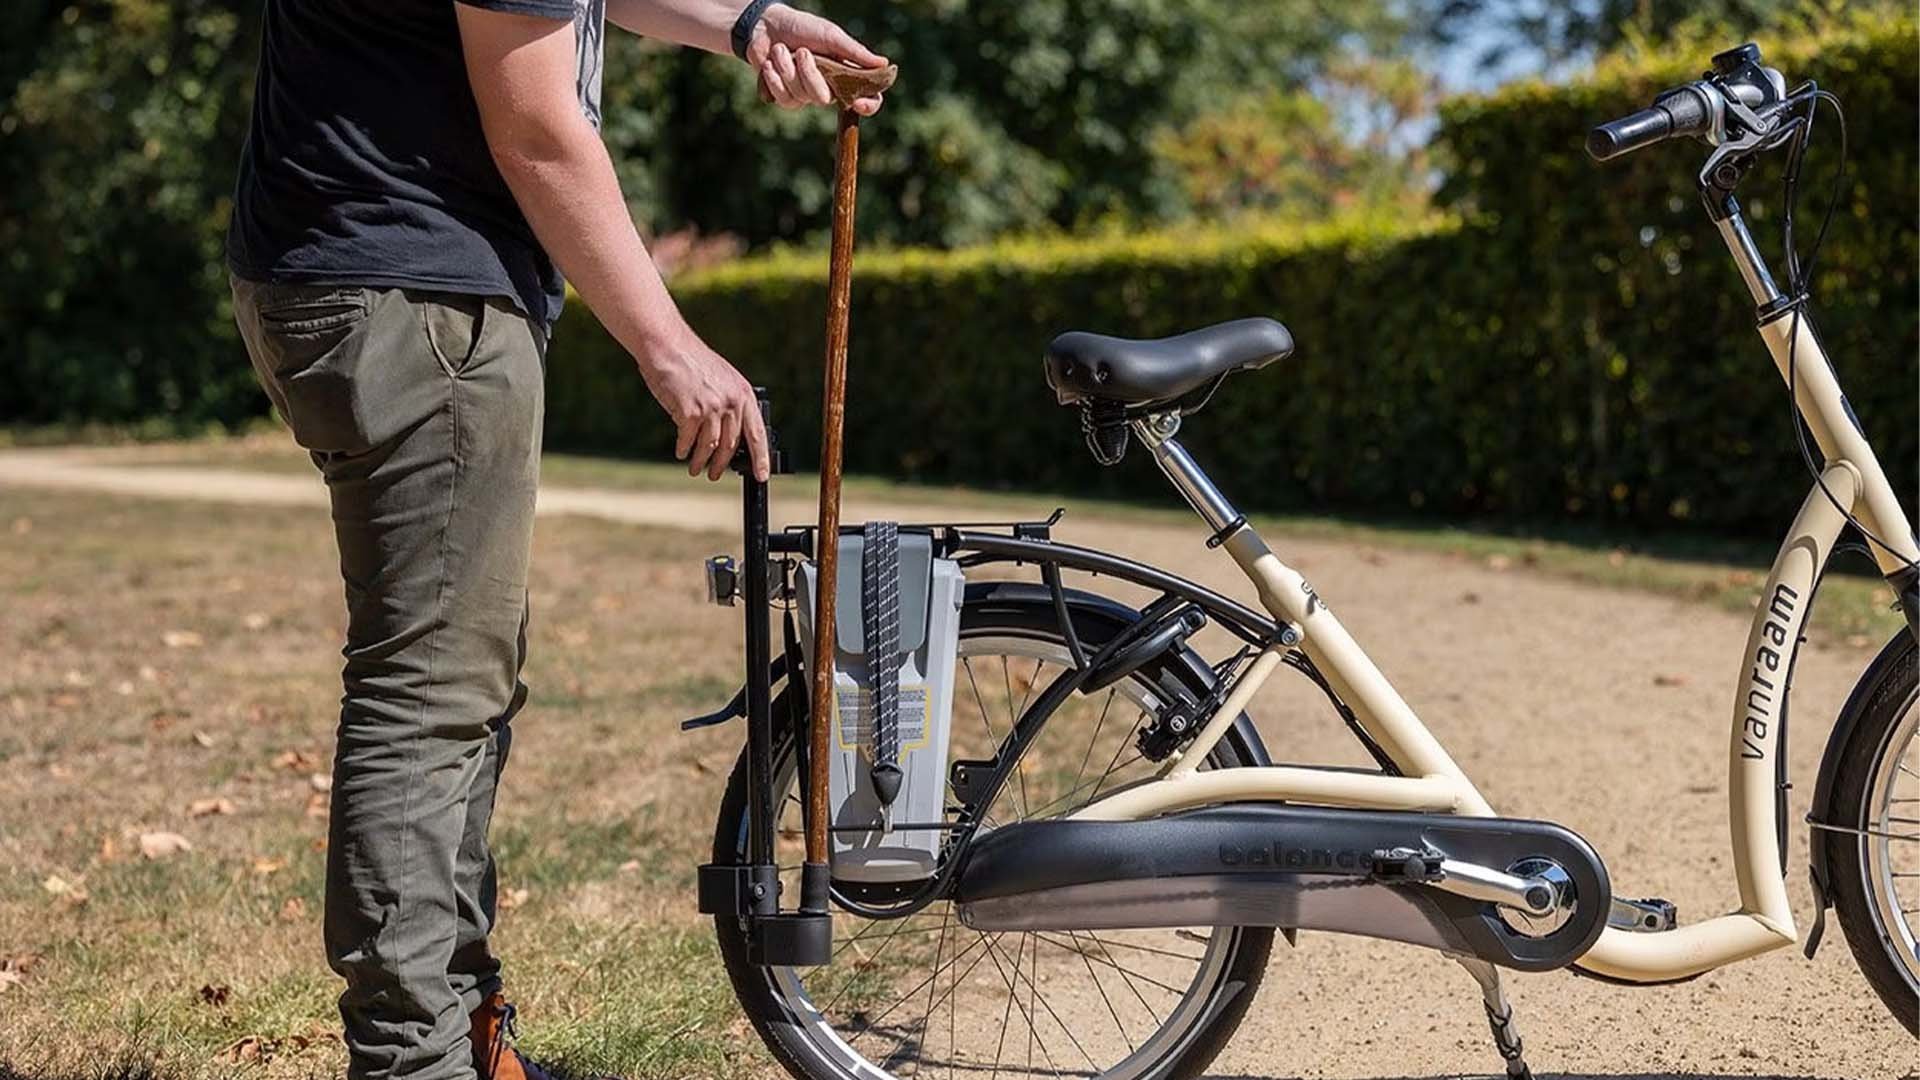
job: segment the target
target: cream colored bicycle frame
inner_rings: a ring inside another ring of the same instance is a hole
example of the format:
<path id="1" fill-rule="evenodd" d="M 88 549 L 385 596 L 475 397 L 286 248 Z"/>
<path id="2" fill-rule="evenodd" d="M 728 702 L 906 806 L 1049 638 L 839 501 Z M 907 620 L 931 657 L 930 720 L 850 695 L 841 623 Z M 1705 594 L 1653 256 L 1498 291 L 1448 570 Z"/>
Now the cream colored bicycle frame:
<path id="1" fill-rule="evenodd" d="M 1252 527 L 1239 527 L 1223 544 L 1255 585 L 1265 608 L 1283 625 L 1282 641 L 1258 655 L 1186 751 L 1165 763 L 1158 776 L 1095 801 L 1074 816 L 1102 820 L 1135 820 L 1192 807 L 1239 801 L 1280 800 L 1313 805 L 1493 816 L 1496 812 L 1297 571 L 1279 561 Z M 1638 934 L 1608 927 L 1579 965 L 1601 975 L 1633 982 L 1655 982 L 1692 976 L 1796 941 L 1778 845 L 1777 756 L 1781 751 L 1777 722 L 1817 579 L 1846 523 L 1843 506 L 1899 552 L 1874 551 L 1884 573 L 1892 573 L 1920 553 L 1894 491 L 1857 425 L 1811 326 L 1801 318 L 1794 359 L 1796 403 L 1826 459 L 1822 484 L 1809 493 L 1772 567 L 1750 632 L 1729 741 L 1729 814 L 1740 906 L 1735 911 L 1667 932 Z M 1403 776 L 1293 766 L 1196 769 L 1289 651 L 1303 651 Z M 1173 438 L 1178 419 L 1169 415 L 1135 425 L 1159 463 L 1210 526 L 1225 531 L 1237 516 Z M 1767 305 L 1779 295 L 1743 223 L 1736 214 L 1720 227 L 1758 304 Z M 1784 379 L 1787 374 L 1794 317 L 1778 315 L 1759 328 Z"/>

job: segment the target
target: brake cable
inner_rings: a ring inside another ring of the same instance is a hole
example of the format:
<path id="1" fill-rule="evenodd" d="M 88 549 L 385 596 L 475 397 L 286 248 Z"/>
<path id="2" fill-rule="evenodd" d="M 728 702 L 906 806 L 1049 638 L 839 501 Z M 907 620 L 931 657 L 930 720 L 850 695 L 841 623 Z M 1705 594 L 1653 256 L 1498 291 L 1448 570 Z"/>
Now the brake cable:
<path id="1" fill-rule="evenodd" d="M 1803 318 L 1810 312 L 1812 274 L 1847 186 L 1849 154 L 1848 126 L 1839 98 L 1810 81 L 1800 95 L 1808 100 L 1806 115 L 1795 119 L 1798 130 L 1791 143 L 1783 180 L 1783 241 L 1787 275 L 1787 308 L 1791 313 L 1787 378 L 1789 410 L 1803 463 L 1819 489 L 1846 521 L 1870 544 L 1892 555 L 1910 570 L 1920 574 L 1920 562 L 1906 556 L 1866 526 L 1827 486 L 1822 469 L 1816 462 L 1808 440 L 1807 425 L 1797 405 L 1797 347 Z M 1806 151 L 1812 139 L 1819 106 L 1823 101 L 1831 107 L 1840 131 L 1839 152 L 1832 189 L 1818 229 L 1803 260 L 1795 243 L 1795 214 Z"/>

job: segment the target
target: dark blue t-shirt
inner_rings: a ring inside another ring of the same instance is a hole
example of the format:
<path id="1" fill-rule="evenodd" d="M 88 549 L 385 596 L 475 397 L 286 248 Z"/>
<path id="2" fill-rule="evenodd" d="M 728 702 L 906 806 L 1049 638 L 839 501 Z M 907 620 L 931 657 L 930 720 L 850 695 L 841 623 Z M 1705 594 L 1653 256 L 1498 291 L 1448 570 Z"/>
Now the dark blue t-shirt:
<path id="1" fill-rule="evenodd" d="M 257 281 L 413 287 L 508 298 L 539 323 L 552 324 L 563 302 L 563 281 L 540 247 L 490 156 L 468 80 L 452 0 L 266 0 L 263 40 L 249 135 L 243 149 L 227 243 L 228 263 L 237 276 Z M 573 21 L 579 55 L 579 94 L 585 114 L 598 126 L 605 0 L 458 0 L 480 8 Z"/>

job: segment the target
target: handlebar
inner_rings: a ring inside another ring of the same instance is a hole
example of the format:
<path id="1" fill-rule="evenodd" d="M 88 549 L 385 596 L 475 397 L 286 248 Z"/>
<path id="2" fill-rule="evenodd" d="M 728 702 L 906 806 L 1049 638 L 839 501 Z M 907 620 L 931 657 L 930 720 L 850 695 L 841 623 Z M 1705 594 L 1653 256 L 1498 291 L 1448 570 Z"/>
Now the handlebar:
<path id="1" fill-rule="evenodd" d="M 1718 91 L 1704 80 L 1664 93 L 1651 107 L 1596 127 L 1589 134 L 1586 145 L 1590 155 L 1597 161 L 1607 161 L 1672 138 L 1707 135 L 1713 130 Z"/>
<path id="2" fill-rule="evenodd" d="M 1587 151 L 1597 161 L 1607 161 L 1670 139 L 1697 135 L 1717 147 L 1746 136 L 1761 136 L 1772 130 L 1788 95 L 1780 72 L 1764 66 L 1759 48 L 1749 43 L 1713 57 L 1713 69 L 1699 79 L 1660 94 L 1648 108 L 1595 127 L 1586 138 Z"/>

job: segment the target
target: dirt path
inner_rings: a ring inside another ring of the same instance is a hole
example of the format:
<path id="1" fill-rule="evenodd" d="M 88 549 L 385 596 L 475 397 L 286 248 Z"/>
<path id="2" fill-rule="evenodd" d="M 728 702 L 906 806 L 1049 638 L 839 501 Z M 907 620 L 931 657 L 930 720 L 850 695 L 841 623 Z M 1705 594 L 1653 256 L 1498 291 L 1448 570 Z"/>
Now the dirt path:
<path id="1" fill-rule="evenodd" d="M 1745 632 L 1744 620 L 1716 609 L 1643 593 L 1606 590 L 1439 554 L 1371 549 L 1269 536 L 1281 555 L 1302 569 L 1495 804 L 1510 813 L 1559 821 L 1581 832 L 1605 855 L 1621 895 L 1665 895 L 1689 921 L 1730 909 L 1736 894 L 1727 850 L 1725 748 L 1732 685 Z M 1830 923 L 1827 942 L 1812 963 L 1786 949 L 1679 986 L 1633 990 L 1554 973 L 1510 979 L 1533 1062 L 1543 1075 L 1668 1078 L 1742 1075 L 1890 1080 L 1920 1072 L 1920 1049 L 1894 1024 L 1858 974 L 1838 929 Z M 1411 948 L 1311 933 L 1293 950 L 1280 945 L 1259 1002 L 1213 1072 L 1222 1077 L 1432 1077 L 1494 1074 L 1495 1057 L 1470 979 L 1449 961 Z M 318 482 L 305 476 L 125 463 L 111 451 L 0 451 L 0 484 L 148 497 L 319 506 L 325 501 Z M 544 492 L 540 511 L 726 534 L 737 530 L 735 504 L 723 491 L 670 494 L 555 488 Z M 1789 818 L 1802 818 L 1828 723 L 1871 650 L 1816 644 L 1799 665 Z M 1095 516 L 1071 518 L 1062 535 L 1182 569 L 1211 585 L 1246 596 L 1225 558 L 1200 546 L 1198 532 Z M 1298 699 L 1278 695 L 1254 711 L 1276 759 L 1355 761 L 1345 734 L 1316 714 L 1311 725 L 1291 721 Z M 1790 888 L 1803 931 L 1812 914 L 1806 882 L 1805 829 L 1794 828 L 1789 846 Z M 854 502 L 847 518 L 954 519 L 957 509 Z M 811 516 L 805 492 L 776 500 L 776 520 Z"/>

